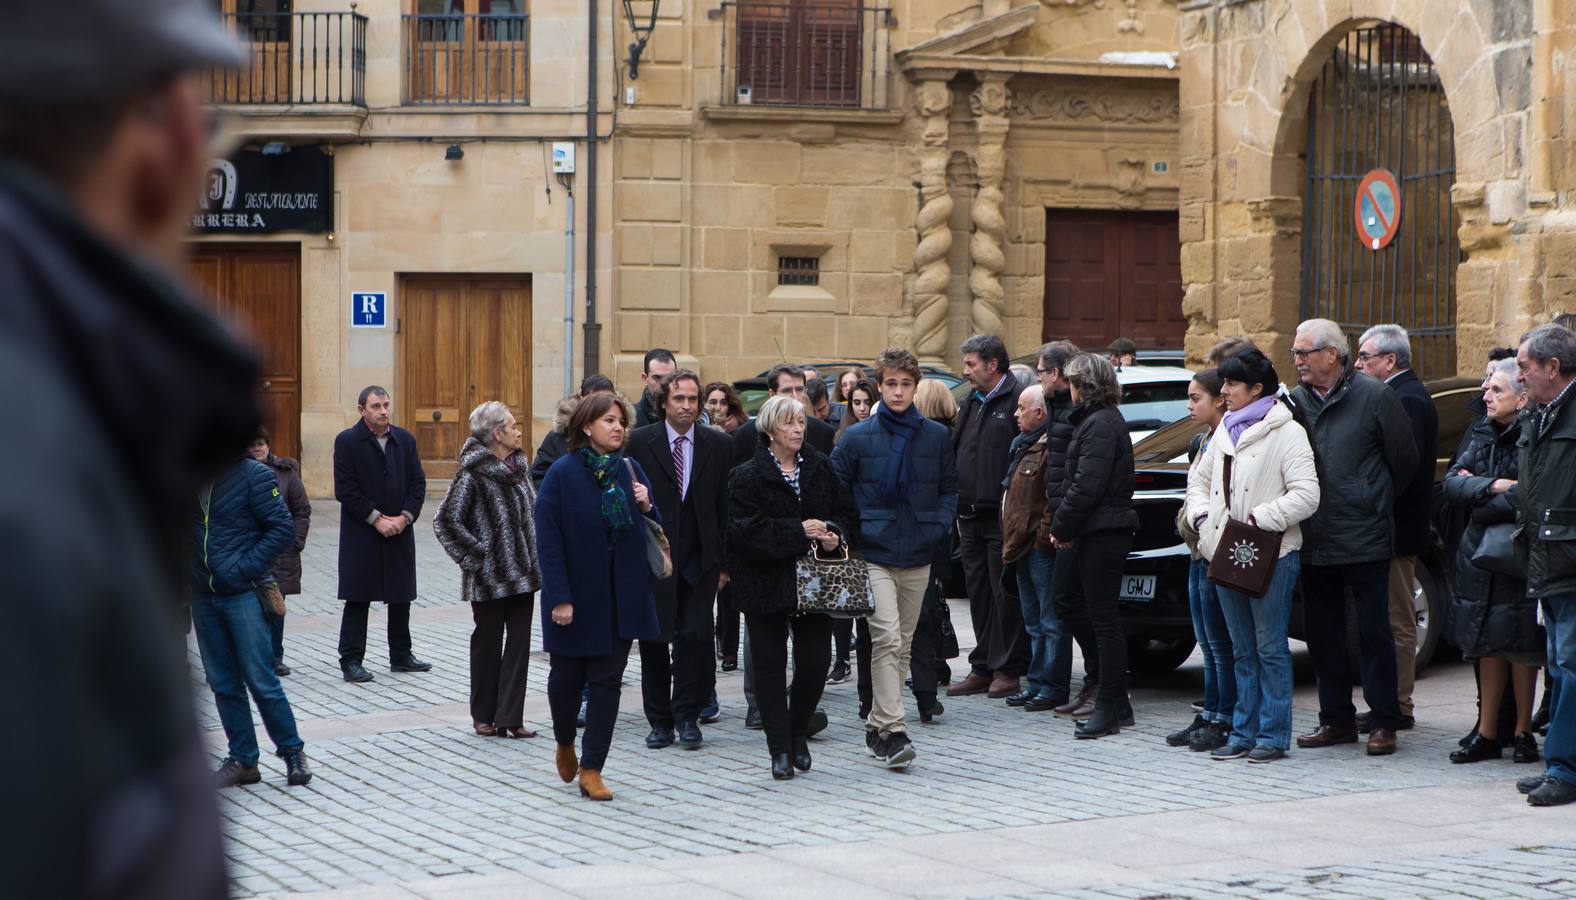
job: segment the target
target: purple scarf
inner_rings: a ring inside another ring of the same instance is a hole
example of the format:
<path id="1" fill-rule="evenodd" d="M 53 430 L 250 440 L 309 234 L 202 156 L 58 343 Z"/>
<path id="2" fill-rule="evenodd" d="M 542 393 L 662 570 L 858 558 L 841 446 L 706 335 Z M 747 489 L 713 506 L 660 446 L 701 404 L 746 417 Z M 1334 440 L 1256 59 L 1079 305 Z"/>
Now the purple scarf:
<path id="1" fill-rule="evenodd" d="M 1223 421 L 1232 444 L 1235 446 L 1241 434 L 1249 428 L 1263 420 L 1275 404 L 1275 397 L 1263 397 L 1238 410 L 1229 412 L 1224 416 Z"/>

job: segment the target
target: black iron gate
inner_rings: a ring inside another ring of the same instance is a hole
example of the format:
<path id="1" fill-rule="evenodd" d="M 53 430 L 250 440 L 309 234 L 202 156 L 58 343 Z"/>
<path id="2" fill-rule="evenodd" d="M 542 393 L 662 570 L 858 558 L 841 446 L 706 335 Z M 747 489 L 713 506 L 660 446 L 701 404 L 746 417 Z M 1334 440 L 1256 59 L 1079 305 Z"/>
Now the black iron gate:
<path id="1" fill-rule="evenodd" d="M 1394 322 L 1409 330 L 1415 368 L 1424 378 L 1455 375 L 1455 274 L 1461 255 L 1457 234 L 1459 222 L 1449 199 L 1454 178 L 1453 123 L 1440 80 L 1416 36 L 1398 25 L 1382 24 L 1355 30 L 1346 37 L 1323 68 L 1311 92 L 1307 132 L 1301 316 L 1333 319 L 1354 337 L 1373 324 Z M 1369 179 L 1367 217 L 1359 219 L 1358 193 L 1371 171 L 1388 170 L 1399 190 L 1399 208 L 1383 213 L 1385 187 Z M 1388 244 L 1373 250 L 1375 232 L 1394 234 Z"/>

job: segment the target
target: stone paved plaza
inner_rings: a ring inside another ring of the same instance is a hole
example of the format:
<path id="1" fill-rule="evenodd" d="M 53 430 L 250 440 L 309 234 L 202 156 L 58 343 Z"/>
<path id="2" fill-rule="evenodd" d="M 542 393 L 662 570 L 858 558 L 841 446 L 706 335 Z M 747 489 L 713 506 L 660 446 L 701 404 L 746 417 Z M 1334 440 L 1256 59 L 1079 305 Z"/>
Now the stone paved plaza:
<path id="1" fill-rule="evenodd" d="M 1163 735 L 1185 723 L 1202 681 L 1197 658 L 1166 678 L 1134 684 L 1137 726 L 1100 742 L 1074 742 L 1071 722 L 974 697 L 948 701 L 936 724 L 911 728 L 920 758 L 906 773 L 879 769 L 864 754 L 853 683 L 829 687 L 824 704 L 832 724 L 812 745 L 814 769 L 787 783 L 771 781 L 763 735 L 744 728 L 741 675 L 719 674 L 723 714 L 698 751 L 644 749 L 637 657 L 631 660 L 620 722 L 604 774 L 618 798 L 611 804 L 588 803 L 554 775 L 545 699 L 546 657 L 533 653 L 525 716 L 544 733 L 534 741 L 474 737 L 467 712 L 469 610 L 458 601 L 458 570 L 440 553 L 425 517 L 417 526 L 421 597 L 412 616 L 417 654 L 435 665 L 431 674 L 389 674 L 380 608 L 374 610 L 367 663 L 378 679 L 367 686 L 345 684 L 337 670 L 338 603 L 333 599 L 337 506 L 318 502 L 305 562 L 307 594 L 295 599 L 287 624 L 286 657 L 296 672 L 284 680 L 317 776 L 308 787 L 286 789 L 280 761 L 264 754 L 264 784 L 223 793 L 234 893 L 243 896 L 326 891 L 333 897 L 1030 897 L 1399 896 L 1576 897 L 1576 812 L 1528 808 L 1510 782 L 1536 769 L 1503 761 L 1455 767 L 1445 757 L 1474 717 L 1471 668 L 1453 660 L 1432 669 L 1417 683 L 1418 729 L 1403 733 L 1398 755 L 1370 760 L 1358 746 L 1296 752 L 1276 764 L 1219 763 L 1163 744 Z M 193 646 L 194 688 L 216 761 L 224 744 Z M 1312 727 L 1315 705 L 1307 660 L 1299 645 L 1296 727 Z M 972 642 L 965 603 L 953 601 L 954 619 L 965 647 Z"/>

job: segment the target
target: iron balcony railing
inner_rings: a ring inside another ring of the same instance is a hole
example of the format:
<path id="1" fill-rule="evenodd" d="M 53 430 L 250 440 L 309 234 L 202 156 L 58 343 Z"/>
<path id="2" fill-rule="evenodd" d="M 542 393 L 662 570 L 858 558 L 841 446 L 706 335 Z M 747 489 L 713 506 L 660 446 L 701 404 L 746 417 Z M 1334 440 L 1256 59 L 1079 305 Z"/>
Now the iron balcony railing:
<path id="1" fill-rule="evenodd" d="M 341 104 L 365 106 L 367 17 L 355 12 L 282 12 L 278 13 L 230 13 L 223 16 L 226 25 L 242 42 L 248 57 L 240 68 L 215 68 L 209 76 L 212 101 L 221 104 Z"/>
<path id="2" fill-rule="evenodd" d="M 528 79 L 529 15 L 519 14 L 438 14 L 434 15 L 404 15 L 405 101 L 412 104 L 521 105 L 529 103 Z"/>
<path id="3" fill-rule="evenodd" d="M 884 110 L 891 107 L 891 29 L 895 23 L 891 9 L 835 0 L 816 0 L 812 2 L 756 2 L 752 0 L 726 0 L 710 17 L 722 19 L 723 103 L 727 105 L 754 105 Z"/>

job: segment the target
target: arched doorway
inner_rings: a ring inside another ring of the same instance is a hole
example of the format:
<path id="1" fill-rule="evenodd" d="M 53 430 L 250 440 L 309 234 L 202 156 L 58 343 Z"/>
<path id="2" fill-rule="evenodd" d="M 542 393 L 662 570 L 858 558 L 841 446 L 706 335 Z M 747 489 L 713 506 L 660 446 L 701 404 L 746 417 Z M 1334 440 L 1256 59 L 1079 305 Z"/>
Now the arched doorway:
<path id="1" fill-rule="evenodd" d="M 1457 234 L 1459 222 L 1449 194 L 1455 179 L 1454 128 L 1444 90 L 1432 62 L 1416 35 L 1394 23 L 1376 23 L 1355 28 L 1341 40 L 1311 86 L 1307 119 L 1302 243 L 1301 318 L 1332 318 L 1354 337 L 1373 324 L 1392 322 L 1405 326 L 1411 337 L 1414 368 L 1425 378 L 1456 374 L 1456 270 L 1462 256 Z"/>

